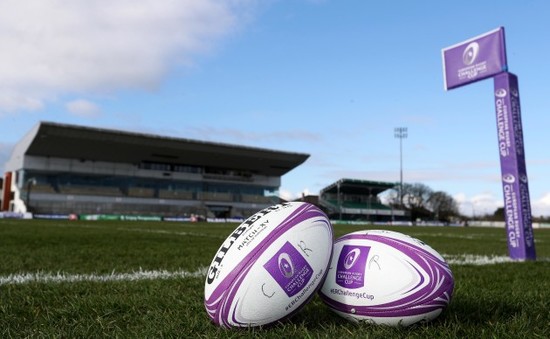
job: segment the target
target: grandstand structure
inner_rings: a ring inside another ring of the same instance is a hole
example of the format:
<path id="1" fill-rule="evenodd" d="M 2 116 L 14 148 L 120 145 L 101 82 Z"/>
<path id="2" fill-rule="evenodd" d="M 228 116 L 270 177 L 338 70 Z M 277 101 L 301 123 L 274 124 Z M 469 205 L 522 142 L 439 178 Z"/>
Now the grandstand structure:
<path id="1" fill-rule="evenodd" d="M 387 190 L 394 189 L 398 184 L 394 183 L 343 178 L 324 188 L 320 191 L 319 198 L 319 204 L 326 212 L 330 219 L 337 220 L 358 221 L 376 223 L 385 223 L 392 222 L 409 221 L 409 217 L 408 212 L 402 209 L 387 205 L 381 202 L 379 195 Z"/>
<path id="2" fill-rule="evenodd" d="M 307 160 L 308 154 L 280 151 L 251 147 L 113 130 L 46 122 L 40 122 L 16 144 L 5 168 L 2 207 L 2 211 L 29 212 L 44 214 L 118 214 L 176 216 L 195 215 L 212 218 L 232 218 L 245 217 L 260 209 L 279 202 L 278 192 L 282 176 Z"/>

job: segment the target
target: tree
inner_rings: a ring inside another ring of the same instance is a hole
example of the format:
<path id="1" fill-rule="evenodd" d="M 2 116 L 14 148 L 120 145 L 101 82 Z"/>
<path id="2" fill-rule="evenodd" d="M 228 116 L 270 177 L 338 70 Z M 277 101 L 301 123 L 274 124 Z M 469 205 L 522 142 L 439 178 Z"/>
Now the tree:
<path id="1" fill-rule="evenodd" d="M 491 217 L 492 220 L 499 221 L 504 221 L 505 219 L 505 214 L 504 207 L 500 207 L 496 209 L 494 213 Z"/>
<path id="2" fill-rule="evenodd" d="M 397 187 L 390 191 L 387 197 L 388 202 L 391 206 L 404 208 L 409 211 L 413 221 L 419 219 L 435 219 L 448 222 L 454 217 L 459 217 L 459 211 L 458 203 L 447 193 L 440 191 L 434 192 L 431 188 L 424 184 L 420 183 L 415 183 L 411 184 L 403 183 L 403 203 L 402 207 L 399 197 L 399 188 Z"/>
<path id="3" fill-rule="evenodd" d="M 428 209 L 432 211 L 436 219 L 440 221 L 449 222 L 455 217 L 459 215 L 459 208 L 457 203 L 452 196 L 445 192 L 438 191 L 431 194 L 427 202 Z"/>
<path id="4" fill-rule="evenodd" d="M 403 186 L 403 202 L 406 207 L 411 210 L 420 209 L 426 209 L 428 201 L 432 193 L 432 189 L 426 185 L 421 183 L 415 183 L 413 184 L 407 184 Z"/>
<path id="5" fill-rule="evenodd" d="M 427 206 L 427 202 L 433 191 L 427 185 L 420 183 L 415 183 L 411 184 L 403 184 L 403 205 L 406 209 L 410 211 L 411 219 L 414 221 L 418 219 L 427 219 L 431 218 L 431 213 Z"/>

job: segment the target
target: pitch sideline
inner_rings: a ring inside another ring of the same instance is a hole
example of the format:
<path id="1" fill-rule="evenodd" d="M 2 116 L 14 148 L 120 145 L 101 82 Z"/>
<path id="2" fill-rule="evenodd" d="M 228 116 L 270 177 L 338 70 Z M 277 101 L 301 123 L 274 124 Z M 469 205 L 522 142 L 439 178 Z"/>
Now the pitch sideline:
<path id="1" fill-rule="evenodd" d="M 164 270 L 141 270 L 128 273 L 114 273 L 104 275 L 92 274 L 70 274 L 61 272 L 55 273 L 40 272 L 32 273 L 11 274 L 6 276 L 0 276 L 0 286 L 5 285 L 17 285 L 33 283 L 64 283 L 87 282 L 107 282 L 130 281 L 136 281 L 162 279 L 177 279 L 200 278 L 204 278 L 209 267 L 201 267 L 194 271 L 190 271 L 180 270 L 171 272 Z M 466 265 L 481 266 L 508 263 L 522 263 L 512 260 L 506 256 L 490 256 L 466 254 L 458 255 L 451 255 L 443 254 L 443 256 L 450 265 L 462 266 Z M 540 258 L 536 261 L 540 261 L 549 262 L 550 258 Z"/>
<path id="2" fill-rule="evenodd" d="M 11 274 L 7 276 L 0 276 L 0 285 L 36 283 L 55 283 L 94 282 L 107 282 L 130 281 L 152 280 L 159 279 L 180 279 L 205 277 L 208 267 L 201 267 L 193 272 L 182 270 L 172 272 L 164 270 L 143 270 L 127 273 L 114 273 L 104 275 L 92 274 L 70 274 L 61 272 L 55 273 L 39 272 L 35 273 Z"/>

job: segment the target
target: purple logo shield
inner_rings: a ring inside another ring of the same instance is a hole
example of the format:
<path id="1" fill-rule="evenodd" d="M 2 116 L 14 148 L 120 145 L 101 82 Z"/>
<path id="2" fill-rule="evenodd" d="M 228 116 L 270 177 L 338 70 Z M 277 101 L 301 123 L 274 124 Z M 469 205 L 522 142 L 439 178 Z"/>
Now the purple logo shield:
<path id="1" fill-rule="evenodd" d="M 367 246 L 358 246 L 344 245 L 340 253 L 339 259 L 337 264 L 336 281 L 337 284 L 345 288 L 354 289 L 364 287 L 364 279 L 366 264 L 370 248 Z"/>
<path id="2" fill-rule="evenodd" d="M 281 248 L 264 266 L 264 267 L 281 287 L 290 298 L 300 292 L 307 284 L 313 275 L 313 269 L 305 259 L 292 244 L 286 242 Z"/>

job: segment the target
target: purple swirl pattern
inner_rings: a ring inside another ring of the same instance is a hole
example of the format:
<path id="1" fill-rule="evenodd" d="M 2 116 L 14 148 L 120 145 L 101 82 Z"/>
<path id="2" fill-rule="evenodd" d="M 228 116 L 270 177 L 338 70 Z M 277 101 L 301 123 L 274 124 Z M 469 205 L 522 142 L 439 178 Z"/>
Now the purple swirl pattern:
<path id="1" fill-rule="evenodd" d="M 333 300 L 330 296 L 320 293 L 322 300 L 332 308 L 338 311 L 359 316 L 376 317 L 405 317 L 425 314 L 437 310 L 442 310 L 449 304 L 454 287 L 454 279 L 451 271 L 447 263 L 423 248 L 402 240 L 373 234 L 359 234 L 355 233 L 339 238 L 337 242 L 350 239 L 366 239 L 388 245 L 401 251 L 409 258 L 406 262 L 418 274 L 419 284 L 407 291 L 402 292 L 403 297 L 395 301 L 377 305 L 367 306 L 350 305 Z M 420 272 L 419 267 L 426 273 Z"/>
<path id="2" fill-rule="evenodd" d="M 256 246 L 254 250 L 250 251 L 230 273 L 223 280 L 212 293 L 209 298 L 205 298 L 204 305 L 209 316 L 214 323 L 223 327 L 244 327 L 264 325 L 290 317 L 304 306 L 311 297 L 315 295 L 321 284 L 311 291 L 310 297 L 304 298 L 302 305 L 297 306 L 295 310 L 290 313 L 286 314 L 281 309 L 281 316 L 268 322 L 254 323 L 245 319 L 240 319 L 238 312 L 241 301 L 237 295 L 240 287 L 257 260 L 273 242 L 274 242 L 295 226 L 307 220 L 311 220 L 311 222 L 322 222 L 326 224 L 327 228 L 330 232 L 330 239 L 332 239 L 332 228 L 325 214 L 319 209 L 313 205 L 304 203 L 299 206 L 283 221 L 273 229 L 267 237 Z M 323 268 L 325 276 L 327 270 Z M 320 281 L 324 281 L 324 276 Z"/>

